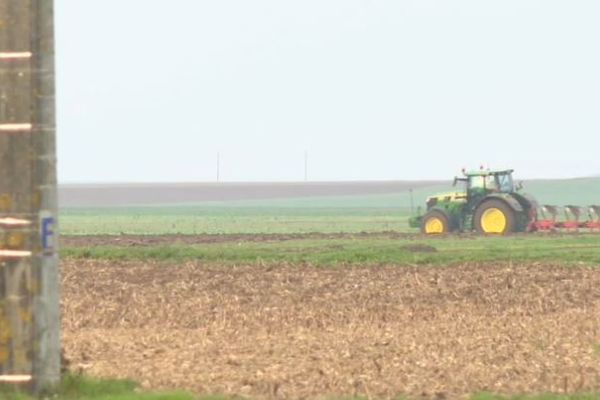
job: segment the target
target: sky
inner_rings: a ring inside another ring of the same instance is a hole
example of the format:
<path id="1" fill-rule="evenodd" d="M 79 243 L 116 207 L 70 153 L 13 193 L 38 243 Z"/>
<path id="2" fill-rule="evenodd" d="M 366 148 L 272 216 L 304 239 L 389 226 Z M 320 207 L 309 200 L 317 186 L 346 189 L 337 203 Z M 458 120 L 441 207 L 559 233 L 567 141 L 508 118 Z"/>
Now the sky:
<path id="1" fill-rule="evenodd" d="M 221 181 L 303 181 L 307 153 L 309 181 L 363 180 L 450 179 L 464 167 L 514 168 L 519 179 L 600 175 L 600 3 L 596 0 L 66 0 L 55 0 L 56 14 L 59 181 L 64 182 L 195 182 L 217 180 L 217 154 L 220 154 Z"/>

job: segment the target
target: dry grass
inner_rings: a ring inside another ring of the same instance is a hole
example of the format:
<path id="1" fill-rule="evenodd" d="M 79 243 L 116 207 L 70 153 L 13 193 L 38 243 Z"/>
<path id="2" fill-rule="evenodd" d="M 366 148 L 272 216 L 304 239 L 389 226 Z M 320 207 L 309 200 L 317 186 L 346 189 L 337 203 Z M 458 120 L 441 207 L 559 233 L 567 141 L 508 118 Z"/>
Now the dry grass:
<path id="1" fill-rule="evenodd" d="M 135 262 L 125 263 L 67 260 L 63 262 L 63 292 L 64 344 L 73 368 L 100 377 L 126 377 L 141 381 L 144 387 L 190 389 L 200 393 L 240 394 L 258 398 L 309 398 L 352 395 L 387 398 L 399 395 L 458 398 L 481 390 L 502 393 L 543 392 L 591 392 L 600 390 L 600 269 L 568 268 L 545 265 L 470 265 L 450 267 L 408 268 L 385 266 L 375 268 L 341 267 L 327 269 L 295 265 L 222 267 L 190 263 L 179 265 Z"/>

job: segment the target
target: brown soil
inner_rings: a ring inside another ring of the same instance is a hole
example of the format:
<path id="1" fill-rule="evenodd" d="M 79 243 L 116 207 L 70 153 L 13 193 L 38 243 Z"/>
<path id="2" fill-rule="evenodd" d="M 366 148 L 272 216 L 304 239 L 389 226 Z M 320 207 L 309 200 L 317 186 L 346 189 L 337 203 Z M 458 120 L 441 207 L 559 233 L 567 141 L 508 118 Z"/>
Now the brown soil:
<path id="1" fill-rule="evenodd" d="M 61 244 L 66 247 L 114 246 L 123 247 L 141 247 L 158 246 L 185 245 L 239 242 L 271 242 L 306 239 L 320 240 L 337 239 L 368 238 L 408 239 L 421 237 L 423 235 L 397 232 L 364 232 L 362 233 L 308 233 L 286 234 L 205 234 L 183 235 L 109 235 L 61 236 Z"/>
<path id="2" fill-rule="evenodd" d="M 367 238 L 380 239 L 408 239 L 412 240 L 427 239 L 424 234 L 390 231 L 383 232 L 333 233 L 301 233 L 279 234 L 193 234 L 139 235 L 124 234 L 118 235 L 61 235 L 61 245 L 68 247 L 112 246 L 125 247 L 141 247 L 162 246 L 252 242 L 275 242 L 295 240 L 363 239 Z M 454 233 L 440 236 L 435 238 L 453 240 L 457 239 L 470 240 L 476 239 L 482 236 L 475 233 Z M 438 251 L 434 246 L 416 243 L 404 246 L 407 251 L 418 252 L 433 252 Z M 512 237 L 549 236 L 544 233 L 514 233 Z M 552 234 L 553 237 L 557 236 L 564 237 L 576 235 L 572 233 L 562 233 L 560 234 Z M 580 236 L 588 233 L 575 233 Z"/>
<path id="3" fill-rule="evenodd" d="M 331 395 L 358 395 L 386 398 L 402 394 L 432 398 L 457 398 L 473 392 L 490 391 L 503 393 L 600 391 L 600 270 L 588 268 L 564 268 L 548 265 L 473 265 L 427 268 L 375 267 L 320 268 L 293 265 L 224 267 L 189 263 L 180 265 L 67 260 L 63 262 L 63 292 L 64 346 L 73 368 L 100 377 L 126 377 L 141 381 L 146 388 L 187 388 L 197 392 L 246 395 L 255 398 L 313 398 Z"/>

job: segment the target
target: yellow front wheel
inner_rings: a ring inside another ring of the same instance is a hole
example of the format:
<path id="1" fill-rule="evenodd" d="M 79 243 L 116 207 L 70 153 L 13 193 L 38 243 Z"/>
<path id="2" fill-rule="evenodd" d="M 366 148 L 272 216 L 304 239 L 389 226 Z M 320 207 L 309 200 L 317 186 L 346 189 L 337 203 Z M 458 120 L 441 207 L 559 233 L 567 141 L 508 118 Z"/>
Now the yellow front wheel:
<path id="1" fill-rule="evenodd" d="M 422 233 L 429 235 L 442 234 L 446 233 L 450 231 L 450 224 L 447 216 L 443 212 L 436 210 L 434 210 L 429 212 L 423 217 L 421 229 Z"/>

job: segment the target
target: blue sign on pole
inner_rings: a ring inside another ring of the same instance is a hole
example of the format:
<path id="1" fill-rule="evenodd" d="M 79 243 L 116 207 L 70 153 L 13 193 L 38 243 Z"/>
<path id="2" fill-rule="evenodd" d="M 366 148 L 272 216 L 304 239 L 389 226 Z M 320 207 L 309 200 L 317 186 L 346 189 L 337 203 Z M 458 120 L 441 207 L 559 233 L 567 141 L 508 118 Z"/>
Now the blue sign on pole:
<path id="1" fill-rule="evenodd" d="M 41 231 L 41 235 L 42 247 L 44 254 L 51 254 L 55 252 L 56 248 L 55 244 L 56 242 L 55 238 L 56 238 L 55 230 L 56 222 L 56 218 L 53 216 L 46 213 L 42 213 L 40 227 Z"/>

